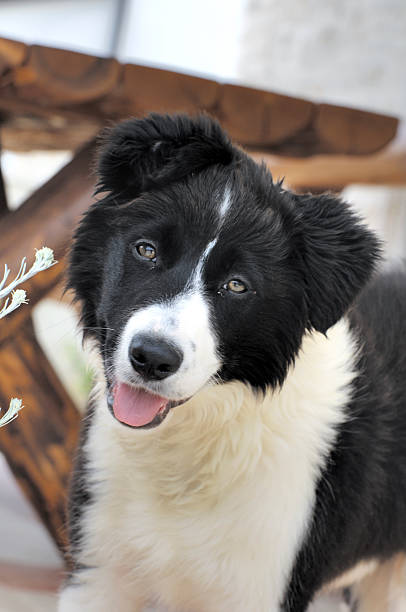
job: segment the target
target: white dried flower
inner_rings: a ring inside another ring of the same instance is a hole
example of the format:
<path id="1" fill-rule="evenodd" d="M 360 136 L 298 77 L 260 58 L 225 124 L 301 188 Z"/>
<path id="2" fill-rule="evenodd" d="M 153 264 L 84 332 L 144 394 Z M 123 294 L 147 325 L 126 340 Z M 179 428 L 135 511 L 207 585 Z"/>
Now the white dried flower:
<path id="1" fill-rule="evenodd" d="M 0 283 L 0 299 L 4 298 L 8 294 L 15 289 L 15 287 L 24 282 L 39 272 L 49 268 L 57 263 L 54 259 L 54 255 L 52 249 L 44 247 L 36 251 L 36 255 L 35 260 L 31 268 L 26 273 L 26 258 L 24 257 L 21 263 L 19 271 L 15 279 L 10 284 L 5 287 L 5 284 L 10 272 L 6 264 L 4 275 L 2 280 Z"/>
<path id="2" fill-rule="evenodd" d="M 29 270 L 26 272 L 26 258 L 24 257 L 21 263 L 19 271 L 14 280 L 6 286 L 6 283 L 10 273 L 10 269 L 5 264 L 5 269 L 3 278 L 0 282 L 0 300 L 11 294 L 11 301 L 9 296 L 1 308 L 0 306 L 0 319 L 4 317 L 16 309 L 22 304 L 27 302 L 27 298 L 25 290 L 21 289 L 15 289 L 18 285 L 24 282 L 36 274 L 51 267 L 56 263 L 52 249 L 44 247 L 36 251 L 35 261 Z M 0 427 L 15 419 L 23 406 L 21 399 L 13 398 L 6 413 L 0 419 Z"/>
<path id="3" fill-rule="evenodd" d="M 2 318 L 10 313 L 24 303 L 28 303 L 28 300 L 26 298 L 26 291 L 22 289 L 18 289 L 12 292 L 12 298 L 10 303 L 9 297 L 6 301 L 0 311 L 0 318 Z"/>
<path id="4" fill-rule="evenodd" d="M 36 251 L 35 261 L 31 269 L 35 273 L 47 269 L 56 263 L 54 256 L 53 250 L 47 247 L 43 247 Z"/>
<path id="5" fill-rule="evenodd" d="M 5 414 L 0 418 L 0 427 L 4 426 L 12 421 L 17 417 L 19 412 L 23 407 L 21 399 L 16 398 L 12 398 L 10 402 L 9 407 Z M 1 412 L 1 407 L 0 410 Z"/>

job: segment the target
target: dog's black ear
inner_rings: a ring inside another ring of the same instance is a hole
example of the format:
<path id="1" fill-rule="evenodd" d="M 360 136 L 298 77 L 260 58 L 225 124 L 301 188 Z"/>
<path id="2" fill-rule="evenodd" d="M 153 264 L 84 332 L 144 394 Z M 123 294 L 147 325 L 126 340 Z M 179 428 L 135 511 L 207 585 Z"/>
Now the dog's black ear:
<path id="1" fill-rule="evenodd" d="M 379 241 L 375 235 L 351 209 L 348 204 L 330 195 L 313 196 L 309 195 L 294 195 L 302 232 L 301 249 L 301 258 L 303 262 L 309 318 L 308 326 L 324 333 L 343 316 L 359 292 L 370 278 L 380 257 L 381 250 Z"/>
<path id="2" fill-rule="evenodd" d="M 152 114 L 142 119 L 131 119 L 123 122 L 105 132 L 98 162 L 98 171 L 99 177 L 98 192 L 105 191 L 113 192 L 116 197 L 134 198 L 150 189 L 182 179 L 192 173 L 214 164 L 229 164 L 238 152 L 231 144 L 230 140 L 217 122 L 204 114 L 191 119 L 185 115 L 168 115 Z"/>

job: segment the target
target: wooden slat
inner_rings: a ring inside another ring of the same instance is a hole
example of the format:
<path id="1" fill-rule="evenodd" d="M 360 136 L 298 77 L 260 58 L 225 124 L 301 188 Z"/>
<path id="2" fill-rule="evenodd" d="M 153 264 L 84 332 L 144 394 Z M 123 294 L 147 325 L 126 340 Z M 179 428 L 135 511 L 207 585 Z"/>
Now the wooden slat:
<path id="1" fill-rule="evenodd" d="M 2 139 L 5 149 L 16 151 L 47 150 L 59 150 L 63 149 L 74 151 L 80 149 L 83 144 L 96 137 L 104 125 L 103 121 L 90 118 L 86 120 L 55 116 L 49 118 L 28 116 L 13 116 L 2 128 Z"/>
<path id="2" fill-rule="evenodd" d="M 28 49 L 26 45 L 20 42 L 8 39 L 0 38 L 0 77 L 9 70 L 22 65 L 26 58 L 28 53 Z"/>
<path id="3" fill-rule="evenodd" d="M 358 110 L 311 102 L 301 99 L 246 87 L 224 84 L 170 71 L 134 65 L 121 65 L 116 60 L 99 58 L 69 51 L 39 46 L 29 47 L 25 59 L 19 56 L 13 62 L 10 41 L 6 41 L 0 49 L 0 62 L 8 66 L 8 71 L 0 82 L 0 111 L 3 109 L 12 128 L 12 119 L 21 115 L 21 101 L 25 104 L 25 119 L 40 116 L 52 122 L 52 118 L 71 117 L 73 108 L 80 121 L 90 120 L 104 123 L 131 115 L 143 115 L 151 111 L 195 113 L 204 109 L 219 118 L 232 137 L 243 145 L 249 145 L 280 154 L 302 156 L 320 153 L 353 154 L 369 154 L 383 148 L 396 134 L 398 121 L 394 118 Z M 64 140 L 67 136 L 63 125 L 59 130 L 55 122 L 50 148 L 64 148 Z M 31 130 L 28 139 L 35 145 L 35 133 Z M 38 141 L 44 144 L 44 139 L 38 136 Z"/>
<path id="4" fill-rule="evenodd" d="M 6 195 L 4 178 L 3 177 L 1 162 L 1 139 L 0 142 L 0 217 L 8 213 L 7 197 Z M 1 129 L 1 124 L 0 127 Z"/>
<path id="5" fill-rule="evenodd" d="M 391 149 L 374 155 L 362 156 L 320 155 L 302 159 L 275 156 L 252 151 L 249 153 L 258 161 L 265 161 L 269 167 L 275 179 L 285 177 L 287 185 L 297 190 L 328 190 L 341 191 L 346 185 L 358 183 L 363 184 L 398 185 L 406 185 L 406 146 L 403 150 Z"/>
<path id="6" fill-rule="evenodd" d="M 53 249 L 57 260 L 61 260 L 65 254 L 71 239 L 72 232 L 82 214 L 90 204 L 94 187 L 94 179 L 90 170 L 93 163 L 95 145 L 91 143 L 75 156 L 72 161 L 39 189 L 16 211 L 2 219 L 2 239 L 0 245 L 0 261 L 8 264 L 12 274 L 17 272 L 22 258 L 26 256 L 29 263 L 33 260 L 35 249 L 47 246 Z M 34 306 L 61 278 L 64 272 L 64 267 L 62 263 L 35 276 L 24 285 L 30 300 L 29 305 L 22 306 L 7 317 L 7 326 L 0 325 L 0 343 L 19 327 L 30 313 L 30 307 Z"/>
<path id="7" fill-rule="evenodd" d="M 324 104 L 319 104 L 315 125 L 321 143 L 325 145 L 327 151 L 335 153 L 360 154 L 374 153 L 390 142 L 396 133 L 397 119 L 365 111 Z"/>
<path id="8" fill-rule="evenodd" d="M 105 115 L 114 116 L 143 115 L 153 111 L 168 113 L 180 112 L 195 113 L 201 110 L 214 108 L 218 96 L 219 84 L 213 81 L 165 70 L 128 64 L 124 68 L 122 79 L 118 88 L 111 95 L 100 102 L 100 108 Z"/>
<path id="9" fill-rule="evenodd" d="M 29 151 L 33 149 L 46 150 L 78 150 L 87 142 L 94 138 L 106 123 L 105 119 L 101 116 L 84 114 L 75 106 L 65 109 L 51 109 L 34 104 L 28 100 L 17 99 L 9 86 L 9 94 L 6 94 L 7 88 L 3 88 L 3 95 L 0 95 L 0 113 L 8 119 L 2 123 L 2 140 L 4 149 L 19 151 Z"/>
<path id="10" fill-rule="evenodd" d="M 4 454 L 15 477 L 52 536 L 62 550 L 66 548 L 65 511 L 67 485 L 79 428 L 79 415 L 72 401 L 62 386 L 45 356 L 35 337 L 31 321 L 27 320 L 18 332 L 0 345 L 0 406 L 7 406 L 10 397 L 19 397 L 23 399 L 24 408 L 17 419 L 0 429 L 0 449 Z"/>
<path id="11" fill-rule="evenodd" d="M 217 115 L 224 126 L 232 135 L 234 139 L 245 145 L 262 145 L 269 147 L 280 144 L 289 139 L 302 130 L 310 123 L 314 105 L 306 101 L 259 90 L 233 85 L 224 85 L 221 89 L 220 99 L 218 105 Z"/>
<path id="12" fill-rule="evenodd" d="M 105 59 L 64 50 L 35 45 L 30 48 L 28 59 L 23 66 L 17 67 L 14 72 L 14 82 L 19 98 L 37 99 L 39 103 L 47 106 L 56 105 L 68 106 L 83 103 L 90 100 L 95 101 L 114 89 L 118 81 L 121 67 L 118 61 L 114 59 Z"/>

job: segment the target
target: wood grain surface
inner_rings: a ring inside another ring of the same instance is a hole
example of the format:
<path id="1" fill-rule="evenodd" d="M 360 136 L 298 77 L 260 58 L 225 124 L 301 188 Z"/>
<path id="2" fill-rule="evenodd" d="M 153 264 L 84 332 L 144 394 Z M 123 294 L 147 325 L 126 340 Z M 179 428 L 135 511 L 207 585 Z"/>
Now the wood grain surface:
<path id="1" fill-rule="evenodd" d="M 6 409 L 11 397 L 22 398 L 25 408 L 17 419 L 0 430 L 0 449 L 4 454 L 18 482 L 61 549 L 65 547 L 65 505 L 67 485 L 79 424 L 79 416 L 75 406 L 51 367 L 35 337 L 31 321 L 32 308 L 41 299 L 47 295 L 64 276 L 66 255 L 74 227 L 91 202 L 94 185 L 94 178 L 91 171 L 95 145 L 91 143 L 79 152 L 72 161 L 37 191 L 16 211 L 6 213 L 1 220 L 0 262 L 7 263 L 11 270 L 10 279 L 17 273 L 22 257 L 27 256 L 27 269 L 35 257 L 35 249 L 44 246 L 52 248 L 59 263 L 48 270 L 35 276 L 22 286 L 27 292 L 30 301 L 0 321 L 0 405 Z"/>
<path id="2" fill-rule="evenodd" d="M 0 322 L 0 343 L 6 338 L 17 332 L 19 327 L 30 314 L 30 309 L 52 289 L 62 278 L 65 272 L 64 260 L 70 243 L 73 231 L 81 216 L 91 203 L 95 179 L 91 170 L 94 161 L 95 144 L 91 143 L 83 149 L 61 170 L 24 202 L 19 209 L 4 216 L 1 220 L 0 262 L 6 263 L 11 270 L 10 278 L 17 273 L 22 259 L 25 255 L 30 266 L 35 256 L 35 249 L 47 246 L 53 249 L 55 257 L 60 263 L 30 279 L 24 286 L 29 297 L 29 304 L 21 307 L 7 316 L 7 324 Z"/>
<path id="3" fill-rule="evenodd" d="M 1 160 L 1 141 L 0 144 L 0 218 L 8 212 L 7 197 L 6 198 L 5 184 L 2 171 Z"/>
<path id="4" fill-rule="evenodd" d="M 15 477 L 57 544 L 62 550 L 66 547 L 65 510 L 67 484 L 79 426 L 79 415 L 75 406 L 51 367 L 38 343 L 30 320 L 26 320 L 16 334 L 0 344 L 0 406 L 7 406 L 10 397 L 18 397 L 23 399 L 24 408 L 19 417 L 5 427 L 0 428 L 0 449 L 5 456 Z"/>
<path id="5" fill-rule="evenodd" d="M 349 184 L 401 185 L 406 185 L 406 145 L 404 149 L 396 150 L 385 150 L 374 155 L 358 156 L 330 155 L 319 155 L 308 158 L 292 158 L 266 154 L 259 152 L 249 151 L 253 158 L 259 162 L 263 161 L 267 164 L 275 179 L 285 178 L 286 184 L 293 189 L 301 191 L 340 191 Z"/>
<path id="6" fill-rule="evenodd" d="M 251 145 L 267 151 L 285 155 L 304 156 L 315 154 L 371 154 L 381 149 L 394 138 L 399 123 L 396 118 L 360 110 L 313 102 L 272 92 L 231 84 L 221 84 L 215 81 L 170 71 L 130 64 L 121 64 L 114 58 L 102 58 L 71 51 L 35 45 L 29 46 L 16 41 L 0 39 L 0 111 L 5 121 L 3 140 L 5 147 L 26 150 L 37 147 L 66 148 L 66 139 L 71 145 L 66 122 L 72 121 L 72 115 L 82 125 L 84 141 L 90 130 L 123 117 L 143 115 L 151 111 L 196 113 L 203 110 L 218 118 L 229 131 L 232 138 L 244 146 Z M 44 139 L 44 121 L 49 123 L 50 131 Z"/>

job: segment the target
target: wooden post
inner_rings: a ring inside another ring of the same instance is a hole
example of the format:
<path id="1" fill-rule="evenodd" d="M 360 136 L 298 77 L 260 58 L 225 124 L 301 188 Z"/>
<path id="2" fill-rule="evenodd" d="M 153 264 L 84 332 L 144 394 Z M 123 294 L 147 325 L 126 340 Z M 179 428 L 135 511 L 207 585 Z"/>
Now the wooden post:
<path id="1" fill-rule="evenodd" d="M 29 296 L 29 303 L 22 306 L 0 321 L 0 406 L 6 410 L 11 397 L 21 398 L 25 407 L 17 419 L 0 429 L 0 450 L 5 456 L 18 482 L 60 548 L 65 549 L 65 507 L 67 486 L 80 420 L 77 409 L 52 368 L 36 339 L 31 319 L 31 312 L 34 305 L 51 291 L 64 275 L 64 257 L 75 225 L 90 203 L 94 184 L 90 169 L 94 153 L 94 145 L 90 144 L 77 154 L 70 163 L 44 185 L 17 210 L 4 216 L 1 222 L 2 236 L 0 247 L 0 265 L 7 263 L 11 270 L 11 278 L 17 273 L 22 257 L 27 256 L 29 266 L 34 258 L 34 249 L 46 246 L 53 248 L 59 263 L 48 270 L 35 276 L 22 286 Z"/>
<path id="2" fill-rule="evenodd" d="M 6 196 L 5 185 L 2 172 L 1 161 L 1 137 L 0 140 L 0 218 L 8 212 L 7 198 Z M 0 124 L 0 130 L 1 128 L 1 122 Z"/>
<path id="3" fill-rule="evenodd" d="M 73 231 L 81 216 L 91 202 L 94 188 L 94 179 L 90 173 L 94 157 L 94 144 L 90 144 L 75 155 L 73 159 L 53 177 L 33 194 L 15 211 L 5 216 L 1 222 L 0 266 L 7 264 L 11 271 L 10 277 L 17 273 L 22 259 L 25 255 L 30 266 L 35 256 L 35 249 L 47 246 L 53 249 L 59 264 L 31 278 L 24 286 L 29 298 L 29 304 L 19 308 L 10 314 L 5 321 L 0 321 L 0 343 L 13 335 L 30 315 L 32 307 L 63 279 L 65 270 L 64 257 L 71 240 Z"/>
<path id="4" fill-rule="evenodd" d="M 0 343 L 0 405 L 5 409 L 11 397 L 22 398 L 24 407 L 18 418 L 0 430 L 0 449 L 4 454 L 15 477 L 57 544 L 63 550 L 66 544 L 65 525 L 65 508 L 67 484 L 79 426 L 79 415 L 77 410 L 49 363 L 36 339 L 31 321 L 27 320 L 15 335 Z"/>

